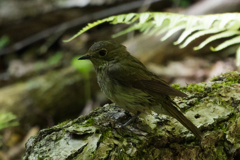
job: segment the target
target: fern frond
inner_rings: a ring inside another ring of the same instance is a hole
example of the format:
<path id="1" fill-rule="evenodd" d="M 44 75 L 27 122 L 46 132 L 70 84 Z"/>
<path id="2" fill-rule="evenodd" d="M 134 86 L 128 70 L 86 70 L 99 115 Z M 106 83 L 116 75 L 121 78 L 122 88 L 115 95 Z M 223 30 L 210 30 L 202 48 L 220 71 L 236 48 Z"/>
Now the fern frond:
<path id="1" fill-rule="evenodd" d="M 211 47 L 209 48 L 213 51 L 218 51 L 223 49 L 226 48 L 231 45 L 240 43 L 240 36 L 236 36 L 238 37 L 235 37 L 222 43 L 216 47 L 215 48 Z"/>
<path id="2" fill-rule="evenodd" d="M 101 24 L 105 22 L 113 22 L 115 20 L 116 16 L 111 16 L 113 17 L 109 17 L 101 20 L 96 21 L 92 23 L 88 23 L 88 25 L 81 30 L 76 34 L 74 36 L 67 40 L 64 40 L 64 42 L 68 42 L 72 40 L 83 33 L 94 27 L 96 27 L 96 26 Z"/>
<path id="3" fill-rule="evenodd" d="M 198 46 L 193 48 L 195 49 L 193 50 L 198 50 L 204 47 L 205 46 L 209 43 L 213 41 L 218 39 L 230 37 L 235 35 L 239 35 L 240 33 L 240 31 L 234 31 L 236 30 L 232 31 L 233 30 L 229 30 L 222 32 L 218 34 L 212 36 L 208 38 Z M 215 49 L 214 51 L 216 51 Z"/>
<path id="4" fill-rule="evenodd" d="M 180 48 L 182 48 L 186 47 L 189 43 L 198 38 L 204 35 L 216 33 L 220 32 L 224 30 L 226 29 L 224 29 L 213 28 L 211 29 L 199 31 L 188 37 L 182 45 L 180 45 Z"/>
<path id="5" fill-rule="evenodd" d="M 182 34 L 174 44 L 177 45 L 181 44 L 179 48 L 184 48 L 191 42 L 197 38 L 205 35 L 214 34 L 205 40 L 200 44 L 193 49 L 197 50 L 202 48 L 211 42 L 218 39 L 236 36 L 238 36 L 224 42 L 216 47 L 215 48 L 211 47 L 211 51 L 218 51 L 232 45 L 240 43 L 240 35 L 239 31 L 240 25 L 240 13 L 230 13 L 209 15 L 199 16 L 194 16 L 184 15 L 172 13 L 150 12 L 145 13 L 132 13 L 113 16 L 91 23 L 90 23 L 71 38 L 65 41 L 66 42 L 70 41 L 81 34 L 92 28 L 105 22 L 108 22 L 112 24 L 124 23 L 127 24 L 134 24 L 125 30 L 112 36 L 115 37 L 122 35 L 135 30 L 138 30 L 146 34 L 153 35 L 159 35 L 163 33 L 168 32 L 161 38 L 162 42 L 171 36 L 178 31 L 184 30 Z"/>

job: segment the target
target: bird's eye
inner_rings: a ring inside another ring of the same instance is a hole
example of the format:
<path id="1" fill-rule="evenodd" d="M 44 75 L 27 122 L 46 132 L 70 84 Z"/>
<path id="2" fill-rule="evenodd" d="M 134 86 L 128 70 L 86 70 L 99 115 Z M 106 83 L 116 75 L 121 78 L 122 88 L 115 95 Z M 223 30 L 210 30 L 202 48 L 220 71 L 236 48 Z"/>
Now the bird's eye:
<path id="1" fill-rule="evenodd" d="M 101 56 L 105 56 L 107 54 L 107 50 L 105 49 L 101 49 L 99 52 L 100 57 Z"/>

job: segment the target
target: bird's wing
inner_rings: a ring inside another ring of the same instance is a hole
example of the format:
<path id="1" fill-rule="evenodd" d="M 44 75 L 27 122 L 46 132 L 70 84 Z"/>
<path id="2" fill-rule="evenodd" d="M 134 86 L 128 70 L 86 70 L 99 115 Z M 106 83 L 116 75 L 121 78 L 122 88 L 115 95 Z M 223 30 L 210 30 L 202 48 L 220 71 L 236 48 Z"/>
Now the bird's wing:
<path id="1" fill-rule="evenodd" d="M 125 63 L 123 62 L 110 65 L 108 71 L 109 76 L 115 81 L 128 87 L 132 87 L 143 90 L 148 91 L 154 92 L 162 95 L 166 95 L 179 96 L 183 97 L 187 96 L 186 94 L 170 86 L 164 81 L 158 78 L 153 73 L 149 72 L 141 62 L 135 60 L 131 61 L 134 63 Z"/>

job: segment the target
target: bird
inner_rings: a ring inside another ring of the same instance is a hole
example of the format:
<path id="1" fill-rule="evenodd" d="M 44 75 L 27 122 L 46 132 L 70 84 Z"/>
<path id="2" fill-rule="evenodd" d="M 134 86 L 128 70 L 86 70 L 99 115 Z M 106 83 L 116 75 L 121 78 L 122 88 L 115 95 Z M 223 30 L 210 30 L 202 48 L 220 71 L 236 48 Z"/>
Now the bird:
<path id="1" fill-rule="evenodd" d="M 175 96 L 186 97 L 186 94 L 168 85 L 168 84 L 146 68 L 143 63 L 129 53 L 124 45 L 111 40 L 109 41 L 103 41 L 95 42 L 89 49 L 87 53 L 78 58 L 78 60 L 90 60 L 94 67 L 96 74 L 98 83 L 101 89 L 108 98 L 117 105 L 127 111 L 135 115 L 135 116 L 123 125 L 126 125 L 130 123 L 137 117 L 142 113 L 153 111 L 159 114 L 167 115 L 176 119 L 184 126 L 194 134 L 197 138 L 202 139 L 202 134 L 200 130 L 181 112 L 178 106 L 169 96 Z"/>

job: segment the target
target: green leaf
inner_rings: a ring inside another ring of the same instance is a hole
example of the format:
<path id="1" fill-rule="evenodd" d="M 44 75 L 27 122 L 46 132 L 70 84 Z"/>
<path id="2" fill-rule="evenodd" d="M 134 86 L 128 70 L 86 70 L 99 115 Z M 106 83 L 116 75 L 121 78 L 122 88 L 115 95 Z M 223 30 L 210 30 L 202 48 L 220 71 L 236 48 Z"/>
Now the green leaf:
<path id="1" fill-rule="evenodd" d="M 78 60 L 79 56 L 74 58 L 73 58 L 71 62 L 72 66 L 74 67 L 79 71 L 85 75 L 89 73 L 89 72 L 93 70 L 93 66 L 91 62 L 88 60 Z"/>
<path id="2" fill-rule="evenodd" d="M 135 15 L 134 13 L 131 13 L 125 16 L 124 24 L 125 23 L 131 23 L 131 21 Z"/>
<path id="3" fill-rule="evenodd" d="M 240 43 L 240 36 L 236 36 L 238 37 L 235 37 L 222 43 L 216 47 L 214 48 L 215 47 L 211 47 L 209 48 L 213 51 L 218 51 L 223 49 L 231 45 L 237 44 Z"/>
<path id="4" fill-rule="evenodd" d="M 137 24 L 133 25 L 133 26 L 126 29 L 116 34 L 112 35 L 113 38 L 115 38 L 127 33 L 128 33 L 132 31 L 140 29 L 139 28 L 139 24 Z"/>
<path id="5" fill-rule="evenodd" d="M 149 17 L 150 14 L 147 12 L 148 13 L 144 13 L 140 14 L 139 22 L 140 24 L 145 22 Z"/>
<path id="6" fill-rule="evenodd" d="M 190 29 L 184 31 L 181 35 L 175 43 L 174 41 L 174 45 L 177 45 L 183 42 L 184 40 L 185 39 L 191 34 L 196 31 L 204 29 L 204 27 L 202 26 L 197 26 L 195 27 L 194 27 Z"/>
<path id="7" fill-rule="evenodd" d="M 234 35 L 240 34 L 240 31 L 236 31 L 228 30 L 230 31 L 225 31 L 221 33 L 214 35 L 208 38 L 199 45 L 200 46 L 194 47 L 194 50 L 198 50 L 202 48 L 208 44 L 209 43 L 215 40 L 223 38 L 230 37 Z"/>
<path id="8" fill-rule="evenodd" d="M 0 49 L 7 45 L 10 41 L 9 37 L 5 35 L 3 35 L 0 39 Z"/>
<path id="9" fill-rule="evenodd" d="M 187 38 L 185 42 L 181 45 L 180 44 L 180 48 L 184 48 L 185 47 L 194 40 L 204 35 L 209 34 L 217 33 L 222 31 L 224 31 L 219 29 L 213 28 L 212 29 L 200 31 L 194 34 Z"/>
<path id="10" fill-rule="evenodd" d="M 16 122 L 15 119 L 16 121 L 16 116 L 13 114 L 9 112 L 2 112 L 4 113 L 0 113 L 0 130 L 4 128 L 15 126 L 19 125 L 18 124 L 17 120 Z"/>
<path id="11" fill-rule="evenodd" d="M 240 23 L 240 13 L 233 13 L 217 14 L 198 16 L 194 16 L 171 13 L 151 12 L 146 12 L 144 13 L 132 13 L 113 16 L 91 23 L 90 23 L 71 38 L 65 41 L 66 42 L 71 40 L 90 29 L 105 22 L 108 22 L 114 24 L 122 23 L 129 24 L 133 25 L 126 29 L 125 30 L 113 35 L 114 38 L 132 31 L 137 30 L 149 35 L 155 35 L 157 36 L 163 33 L 168 32 L 161 38 L 162 42 L 178 31 L 184 30 L 178 39 L 174 44 L 177 45 L 183 43 L 179 48 L 183 48 L 196 39 L 204 35 L 211 34 L 207 39 L 193 49 L 196 50 L 201 49 L 209 43 L 215 40 L 222 38 L 226 38 L 232 36 L 239 35 Z M 227 47 L 234 44 L 240 44 L 240 38 L 234 38 L 221 44 L 215 48 L 211 47 L 211 50 L 216 51 Z"/>
<path id="12" fill-rule="evenodd" d="M 47 63 L 51 66 L 58 64 L 61 60 L 62 58 L 62 52 L 60 51 L 59 50 L 56 54 L 47 59 Z"/>
<path id="13" fill-rule="evenodd" d="M 178 31 L 179 31 L 185 28 L 187 26 L 184 24 L 176 27 L 174 27 L 168 31 L 166 35 L 161 38 L 161 41 L 164 41 L 172 35 Z"/>

